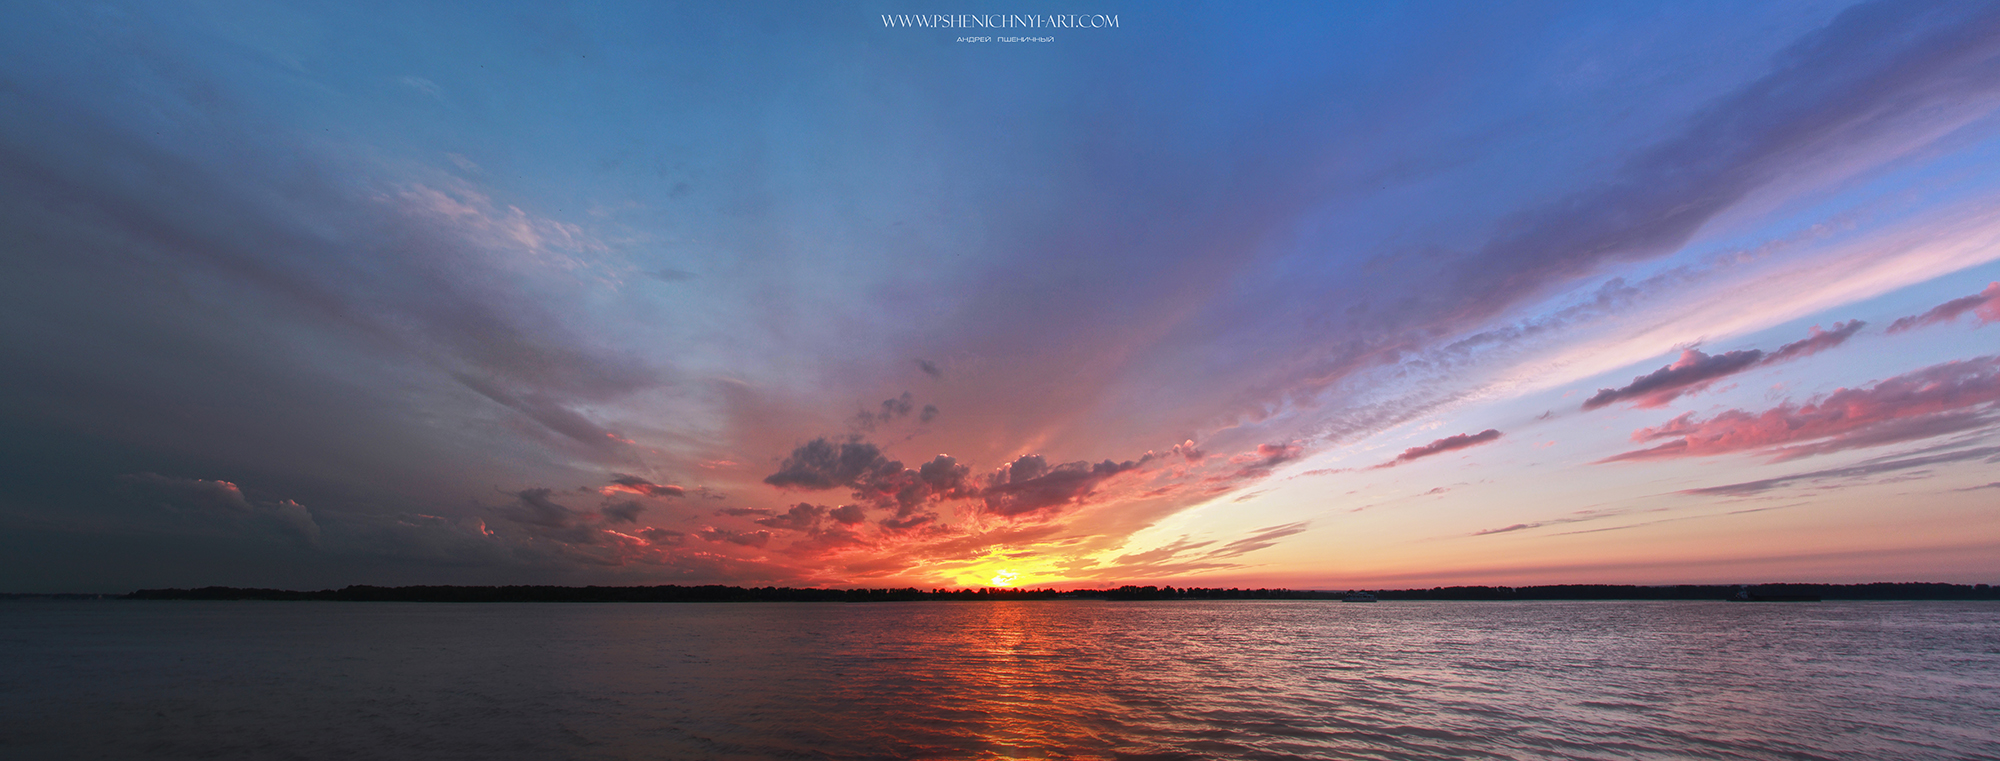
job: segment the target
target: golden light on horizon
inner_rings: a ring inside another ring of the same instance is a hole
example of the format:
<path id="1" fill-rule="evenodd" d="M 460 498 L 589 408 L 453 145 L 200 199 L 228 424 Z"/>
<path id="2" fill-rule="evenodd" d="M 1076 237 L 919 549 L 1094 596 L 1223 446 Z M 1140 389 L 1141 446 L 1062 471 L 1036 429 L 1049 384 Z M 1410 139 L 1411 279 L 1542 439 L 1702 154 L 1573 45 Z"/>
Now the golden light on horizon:
<path id="1" fill-rule="evenodd" d="M 1012 570 L 1003 569 L 995 574 L 991 580 L 991 585 L 995 587 L 1010 587 L 1014 586 L 1018 578 L 1019 574 Z"/>

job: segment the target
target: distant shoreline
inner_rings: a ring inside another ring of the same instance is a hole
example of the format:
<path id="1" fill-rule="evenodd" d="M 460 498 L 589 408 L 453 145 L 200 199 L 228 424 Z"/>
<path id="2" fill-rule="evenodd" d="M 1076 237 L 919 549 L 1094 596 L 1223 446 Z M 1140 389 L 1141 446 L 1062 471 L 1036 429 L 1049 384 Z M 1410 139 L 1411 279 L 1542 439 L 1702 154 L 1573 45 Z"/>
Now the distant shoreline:
<path id="1" fill-rule="evenodd" d="M 780 587 L 692 586 L 574 587 L 554 586 L 420 586 L 386 587 L 358 585 L 313 591 L 223 587 L 139 590 L 126 595 L 75 593 L 0 593 L 0 600 L 51 599 L 336 601 L 340 602 L 613 602 L 636 603 L 697 602 L 860 602 L 1088 599 L 1119 601 L 1158 600 L 1309 600 L 1340 601 L 1350 591 L 1133 586 L 1104 589 L 825 589 Z M 1867 584 L 1633 585 L 1454 586 L 1423 589 L 1366 590 L 1382 601 L 1712 600 L 1725 600 L 1746 589 L 1756 599 L 1816 597 L 1825 600 L 2000 600 L 2000 589 L 1987 584 L 1906 583 L 1880 582 Z"/>

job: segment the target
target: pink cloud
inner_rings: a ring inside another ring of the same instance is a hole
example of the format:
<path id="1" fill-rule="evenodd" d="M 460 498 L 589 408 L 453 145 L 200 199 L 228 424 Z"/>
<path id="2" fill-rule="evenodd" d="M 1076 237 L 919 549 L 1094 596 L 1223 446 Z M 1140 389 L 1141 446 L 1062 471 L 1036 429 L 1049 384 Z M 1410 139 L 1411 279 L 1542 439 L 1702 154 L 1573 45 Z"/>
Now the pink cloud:
<path id="1" fill-rule="evenodd" d="M 1920 315 L 1914 315 L 1898 319 L 1888 328 L 1888 332 L 1896 333 L 1940 323 L 1953 321 L 1968 311 L 1974 312 L 1979 319 L 1980 325 L 2000 321 L 2000 282 L 1993 282 L 1978 294 L 1948 301 Z"/>
<path id="2" fill-rule="evenodd" d="M 1637 408 L 1656 408 L 1664 406 L 1681 396 L 1703 391 L 1722 378 L 1759 366 L 1805 357 L 1841 345 L 1867 324 L 1858 319 L 1834 324 L 1830 331 L 1814 325 L 1808 338 L 1786 344 L 1768 355 L 1760 350 L 1739 350 L 1711 356 L 1695 349 L 1686 349 L 1677 361 L 1650 374 L 1636 377 L 1625 388 L 1601 389 L 1583 403 L 1582 410 L 1592 410 L 1620 402 L 1628 402 Z"/>
<path id="3" fill-rule="evenodd" d="M 1654 447 L 1615 455 L 1599 462 L 1701 457 L 1758 449 L 1776 462 L 1829 452 L 1920 439 L 1989 424 L 1992 418 L 1978 407 L 2000 401 L 2000 357 L 1989 356 L 1937 365 L 1885 380 L 1870 388 L 1840 389 L 1818 400 L 1801 405 L 1787 404 L 1759 413 L 1731 409 L 1701 421 L 1688 412 L 1659 427 L 1643 428 L 1633 434 L 1634 441 L 1667 441 Z"/>
<path id="4" fill-rule="evenodd" d="M 1831 330 L 1823 330 L 1817 325 L 1812 327 L 1808 338 L 1783 345 L 1764 360 L 1765 364 L 1779 362 L 1808 356 L 1841 345 L 1867 323 L 1860 320 L 1850 320 L 1845 322 L 1835 323 Z"/>
<path id="5" fill-rule="evenodd" d="M 1409 448 L 1392 460 L 1374 467 L 1379 468 L 1392 467 L 1426 457 L 1475 446 L 1497 440 L 1502 437 L 1502 433 L 1495 429 L 1487 429 L 1475 434 L 1459 434 L 1439 439 L 1422 446 Z"/>
<path id="6" fill-rule="evenodd" d="M 667 496 L 678 497 L 683 496 L 686 492 L 685 488 L 675 485 L 655 484 L 643 478 L 624 474 L 616 474 L 611 484 L 601 488 L 600 492 L 608 496 L 617 493 L 628 493 L 642 496 L 659 497 Z"/>

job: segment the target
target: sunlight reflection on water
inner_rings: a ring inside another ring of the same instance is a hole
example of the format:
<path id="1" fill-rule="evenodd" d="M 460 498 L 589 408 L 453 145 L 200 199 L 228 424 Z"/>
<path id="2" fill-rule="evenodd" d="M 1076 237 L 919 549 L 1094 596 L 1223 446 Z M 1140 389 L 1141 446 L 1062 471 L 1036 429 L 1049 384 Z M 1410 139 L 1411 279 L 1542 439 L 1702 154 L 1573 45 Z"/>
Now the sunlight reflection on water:
<path id="1" fill-rule="evenodd" d="M 13 758 L 1043 758 L 1947 758 L 2000 757 L 2000 605 L 1944 602 L 1747 605 L 1695 602 L 1404 603 L 1047 601 L 983 603 L 621 605 L 206 602 L 10 602 L 0 606 L 0 754 Z"/>

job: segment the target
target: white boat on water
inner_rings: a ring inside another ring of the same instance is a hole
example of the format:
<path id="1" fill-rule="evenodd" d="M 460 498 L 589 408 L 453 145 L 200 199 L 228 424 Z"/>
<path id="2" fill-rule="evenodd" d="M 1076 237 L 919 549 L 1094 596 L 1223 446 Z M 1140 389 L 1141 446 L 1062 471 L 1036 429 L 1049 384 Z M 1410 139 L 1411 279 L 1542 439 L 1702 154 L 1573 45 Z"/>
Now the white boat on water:
<path id="1" fill-rule="evenodd" d="M 1371 593 L 1363 591 L 1352 591 L 1342 598 L 1342 602 L 1377 602 L 1378 598 Z"/>

